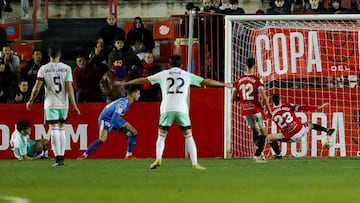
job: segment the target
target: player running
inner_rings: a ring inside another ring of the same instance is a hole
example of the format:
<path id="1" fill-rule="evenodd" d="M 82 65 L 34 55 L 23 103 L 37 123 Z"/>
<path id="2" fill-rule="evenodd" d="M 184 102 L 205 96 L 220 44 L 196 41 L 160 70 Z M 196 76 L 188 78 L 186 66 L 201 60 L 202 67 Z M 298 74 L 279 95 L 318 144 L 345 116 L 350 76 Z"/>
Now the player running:
<path id="1" fill-rule="evenodd" d="M 129 86 L 127 90 L 127 96 L 118 99 L 112 102 L 105 106 L 100 115 L 98 119 L 99 129 L 99 139 L 95 140 L 89 147 L 77 160 L 84 160 L 101 145 L 105 142 L 108 136 L 109 132 L 113 130 L 117 131 L 122 132 L 127 136 L 128 144 L 127 150 L 125 158 L 127 160 L 135 159 L 132 153 L 133 153 L 134 147 L 136 143 L 137 135 L 137 131 L 130 123 L 126 121 L 122 118 L 129 109 L 132 103 L 138 101 L 140 95 L 140 91 L 138 87 L 134 86 Z"/>
<path id="2" fill-rule="evenodd" d="M 68 115 L 69 99 L 72 105 L 74 113 L 80 115 L 80 111 L 76 104 L 72 82 L 73 81 L 71 67 L 61 62 L 60 63 L 61 52 L 59 48 L 55 46 L 49 46 L 48 50 L 48 54 L 50 58 L 50 62 L 40 67 L 38 73 L 36 82 L 34 86 L 29 100 L 26 105 L 26 109 L 30 110 L 33 103 L 40 91 L 42 84 L 44 84 L 45 88 L 44 113 L 45 121 L 49 126 L 51 137 L 52 149 L 56 157 L 56 163 L 52 166 L 64 166 L 64 157 L 66 144 L 65 125 Z"/>
<path id="3" fill-rule="evenodd" d="M 189 99 L 190 87 L 191 85 L 200 86 L 202 85 L 231 87 L 231 84 L 225 84 L 225 83 L 210 79 L 206 79 L 186 71 L 180 68 L 182 65 L 182 61 L 180 56 L 175 55 L 170 57 L 169 61 L 171 68 L 160 72 L 151 76 L 138 78 L 127 82 L 118 81 L 114 84 L 121 85 L 143 84 L 148 82 L 152 84 L 160 84 L 162 95 L 162 100 L 160 108 L 160 115 L 158 136 L 156 144 L 156 160 L 150 165 L 150 169 L 156 169 L 161 165 L 162 157 L 165 145 L 165 139 L 169 129 L 175 120 L 182 130 L 185 138 L 185 143 L 187 150 L 189 153 L 192 164 L 192 168 L 195 170 L 205 170 L 206 168 L 198 164 L 196 144 L 192 135 L 192 128 L 189 113 Z"/>
<path id="4" fill-rule="evenodd" d="M 313 129 L 317 131 L 321 131 L 326 132 L 329 137 L 335 132 L 335 129 L 329 129 L 313 123 L 308 122 L 302 123 L 300 118 L 296 117 L 295 112 L 300 111 L 306 111 L 322 109 L 325 107 L 329 106 L 329 103 L 325 103 L 320 106 L 314 107 L 316 106 L 301 106 L 293 104 L 282 104 L 281 99 L 279 94 L 272 94 L 272 101 L 275 106 L 273 110 L 273 116 L 272 120 L 274 121 L 278 128 L 280 128 L 281 132 L 280 134 L 273 134 L 268 137 L 271 143 L 279 141 L 284 142 L 296 142 L 306 135 L 309 129 Z"/>
<path id="5" fill-rule="evenodd" d="M 256 145 L 256 149 L 254 159 L 256 163 L 262 163 L 266 162 L 263 156 L 263 151 L 266 140 L 267 132 L 265 125 L 264 127 L 262 112 L 263 114 L 263 108 L 259 100 L 259 93 L 261 96 L 262 100 L 266 107 L 267 111 L 271 114 L 271 110 L 269 102 L 265 92 L 264 85 L 263 81 L 259 77 L 255 75 L 255 58 L 248 58 L 246 62 L 246 69 L 245 74 L 237 78 L 234 83 L 235 90 L 233 92 L 233 101 L 240 101 L 242 109 L 242 114 L 247 122 L 247 125 L 252 128 L 254 145 Z M 277 151 L 275 158 L 281 158 L 279 147 L 277 141 L 270 145 L 276 153 Z"/>

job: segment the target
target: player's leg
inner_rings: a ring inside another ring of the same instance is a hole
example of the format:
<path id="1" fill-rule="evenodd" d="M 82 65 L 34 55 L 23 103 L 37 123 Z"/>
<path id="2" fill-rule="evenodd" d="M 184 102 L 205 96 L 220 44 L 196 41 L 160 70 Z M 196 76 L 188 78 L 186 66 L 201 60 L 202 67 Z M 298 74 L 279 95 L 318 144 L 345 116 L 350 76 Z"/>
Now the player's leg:
<path id="1" fill-rule="evenodd" d="M 79 157 L 78 156 L 77 160 L 83 160 L 85 159 L 93 152 L 105 142 L 107 138 L 108 134 L 108 132 L 110 132 L 113 126 L 111 123 L 111 122 L 105 120 L 99 119 L 99 138 L 91 143 L 87 150 Z"/>
<path id="2" fill-rule="evenodd" d="M 282 157 L 280 150 L 280 148 L 278 142 L 281 141 L 282 141 L 283 136 L 282 134 L 274 133 L 276 134 L 271 134 L 267 136 L 269 141 L 270 145 L 275 153 L 275 159 L 281 159 Z"/>
<path id="3" fill-rule="evenodd" d="M 245 117 L 246 120 L 248 124 L 251 128 L 256 130 L 259 131 L 260 134 L 258 139 L 257 140 L 256 145 L 256 149 L 254 157 L 255 162 L 259 163 L 266 162 L 263 157 L 261 157 L 264 147 L 266 140 L 266 128 L 264 127 L 261 113 L 256 113 L 258 114 L 249 115 Z"/>
<path id="4" fill-rule="evenodd" d="M 126 122 L 123 127 L 120 131 L 124 132 L 127 137 L 127 150 L 125 158 L 127 160 L 131 160 L 136 158 L 133 155 L 133 151 L 136 143 L 137 137 L 138 132 L 137 131 L 130 123 Z"/>
<path id="5" fill-rule="evenodd" d="M 167 133 L 169 128 L 172 124 L 174 120 L 174 114 L 172 113 L 162 113 L 160 116 L 159 122 L 159 126 L 158 135 L 156 143 L 156 160 L 150 165 L 150 169 L 154 169 L 158 168 L 161 164 L 163 152 L 165 147 L 165 141 Z"/>
<path id="6" fill-rule="evenodd" d="M 311 130 L 312 129 L 313 129 L 317 131 L 321 131 L 326 132 L 327 135 L 330 136 L 335 132 L 335 129 L 330 128 L 326 128 L 320 125 L 313 123 L 308 122 L 307 124 Z"/>
<path id="7" fill-rule="evenodd" d="M 32 151 L 34 151 L 36 155 L 37 157 L 37 155 L 41 155 L 41 159 L 48 159 L 48 140 L 44 139 L 39 139 L 41 140 L 37 140 L 33 141 L 35 142 L 33 146 L 32 147 Z"/>
<path id="8" fill-rule="evenodd" d="M 49 129 L 51 136 L 51 141 L 52 149 L 54 153 L 55 157 L 55 164 L 52 166 L 62 166 L 64 165 L 63 152 L 61 145 L 62 145 L 62 141 L 60 133 L 60 123 L 61 125 L 60 118 L 61 120 L 60 113 L 59 115 L 60 111 L 59 109 L 45 109 L 45 120 L 48 125 L 49 125 Z"/>
<path id="9" fill-rule="evenodd" d="M 179 126 L 182 128 L 185 139 L 185 142 L 186 148 L 190 156 L 190 157 L 192 164 L 193 169 L 198 170 L 205 170 L 206 168 L 201 166 L 198 164 L 197 153 L 197 149 L 195 141 L 192 134 L 191 123 L 190 118 L 188 114 L 177 112 L 175 118 Z"/>

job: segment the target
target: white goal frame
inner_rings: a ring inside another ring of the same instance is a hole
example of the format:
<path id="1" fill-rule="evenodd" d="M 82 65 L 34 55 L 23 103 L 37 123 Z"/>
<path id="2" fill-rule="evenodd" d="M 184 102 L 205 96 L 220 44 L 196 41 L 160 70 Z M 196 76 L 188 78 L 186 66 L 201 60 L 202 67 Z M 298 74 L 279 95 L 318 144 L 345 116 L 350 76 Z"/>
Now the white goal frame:
<path id="1" fill-rule="evenodd" d="M 231 80 L 232 70 L 231 65 L 232 67 L 232 47 L 233 43 L 232 32 L 232 21 L 279 21 L 284 20 L 288 21 L 305 20 L 360 20 L 360 14 L 318 14 L 316 15 L 312 14 L 310 15 L 227 15 L 225 18 L 225 71 L 224 82 L 235 82 Z M 231 129 L 232 103 L 231 98 L 232 90 L 228 88 L 225 88 L 224 93 L 224 158 L 226 159 L 231 158 Z"/>

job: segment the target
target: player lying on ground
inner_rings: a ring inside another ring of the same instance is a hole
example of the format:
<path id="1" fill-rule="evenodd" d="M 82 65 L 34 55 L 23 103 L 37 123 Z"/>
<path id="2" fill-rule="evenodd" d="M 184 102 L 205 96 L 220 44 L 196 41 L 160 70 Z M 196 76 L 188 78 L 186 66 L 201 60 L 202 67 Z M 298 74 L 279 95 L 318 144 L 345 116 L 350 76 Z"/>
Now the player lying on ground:
<path id="1" fill-rule="evenodd" d="M 129 109 L 132 103 L 138 101 L 140 94 L 140 89 L 136 86 L 129 86 L 127 90 L 127 96 L 118 99 L 105 106 L 100 115 L 98 119 L 99 129 L 99 139 L 95 140 L 89 147 L 81 156 L 76 159 L 81 160 L 85 159 L 101 145 L 105 142 L 110 131 L 114 130 L 119 132 L 123 132 L 127 136 L 128 144 L 127 150 L 126 154 L 125 159 L 130 160 L 135 158 L 132 154 L 136 141 L 138 132 L 130 123 L 126 121 L 122 118 Z"/>
<path id="2" fill-rule="evenodd" d="M 329 106 L 329 103 L 325 103 L 320 106 L 314 107 L 316 106 L 302 106 L 294 104 L 282 104 L 281 99 L 279 94 L 272 94 L 272 101 L 275 106 L 273 110 L 273 115 L 272 119 L 281 131 L 281 133 L 271 134 L 268 138 L 271 142 L 275 142 L 279 141 L 284 142 L 295 142 L 299 141 L 302 137 L 306 136 L 307 132 L 311 129 L 318 131 L 322 131 L 327 133 L 330 137 L 335 131 L 335 129 L 329 129 L 324 127 L 317 124 L 312 123 L 308 122 L 302 123 L 300 118 L 296 117 L 295 112 L 302 111 L 308 111 L 322 109 L 327 106 Z M 280 153 L 279 149 L 275 150 L 274 148 L 275 153 Z"/>
<path id="3" fill-rule="evenodd" d="M 48 140 L 44 139 L 36 140 L 30 140 L 29 137 L 31 133 L 31 131 L 30 122 L 26 120 L 21 120 L 23 121 L 19 121 L 16 125 L 16 131 L 12 134 L 10 142 L 10 144 L 14 152 L 14 155 L 17 159 L 22 160 L 48 159 Z"/>

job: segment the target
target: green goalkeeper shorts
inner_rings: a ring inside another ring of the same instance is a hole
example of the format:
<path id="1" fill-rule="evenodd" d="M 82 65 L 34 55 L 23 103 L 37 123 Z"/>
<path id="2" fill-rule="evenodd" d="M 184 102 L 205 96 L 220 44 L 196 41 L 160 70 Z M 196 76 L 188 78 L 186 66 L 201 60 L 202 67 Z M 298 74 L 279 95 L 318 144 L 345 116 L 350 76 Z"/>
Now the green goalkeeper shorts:
<path id="1" fill-rule="evenodd" d="M 163 129 L 167 129 L 173 124 L 174 120 L 176 121 L 179 126 L 183 129 L 191 129 L 191 121 L 189 115 L 185 113 L 179 112 L 165 112 L 167 113 L 162 113 L 160 116 L 159 127 Z"/>

